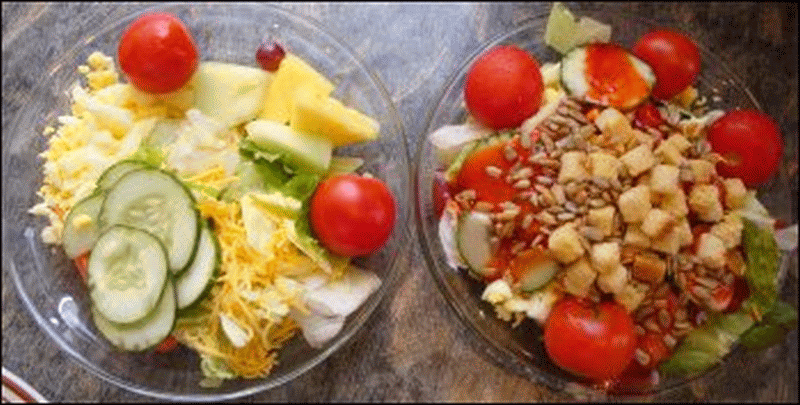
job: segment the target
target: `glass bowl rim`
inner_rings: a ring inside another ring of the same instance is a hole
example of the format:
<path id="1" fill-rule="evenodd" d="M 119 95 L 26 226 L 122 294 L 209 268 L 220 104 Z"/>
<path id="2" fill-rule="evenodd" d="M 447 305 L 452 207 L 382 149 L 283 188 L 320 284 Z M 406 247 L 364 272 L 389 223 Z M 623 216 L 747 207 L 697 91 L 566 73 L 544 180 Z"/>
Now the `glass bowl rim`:
<path id="1" fill-rule="evenodd" d="M 253 379 L 254 385 L 239 390 L 226 393 L 180 394 L 133 384 L 100 368 L 75 350 L 53 327 L 41 314 L 25 289 L 22 279 L 13 260 L 7 262 L 16 290 L 26 309 L 33 317 L 39 327 L 44 330 L 51 340 L 72 359 L 96 376 L 118 387 L 143 396 L 164 400 L 187 401 L 224 401 L 246 397 L 278 387 L 291 381 L 318 365 L 351 341 L 353 336 L 362 331 L 363 327 L 374 314 L 378 306 L 386 301 L 394 291 L 402 274 L 400 267 L 404 262 L 401 258 L 410 254 L 411 220 L 402 226 L 395 225 L 401 251 L 392 256 L 386 278 L 371 299 L 362 304 L 357 314 L 351 314 L 350 327 L 342 330 L 325 349 L 295 369 L 276 379 L 270 379 L 270 375 L 260 379 Z M 404 124 L 383 82 L 374 70 L 366 65 L 360 56 L 345 42 L 315 19 L 276 4 L 261 3 L 257 6 L 267 8 L 294 24 L 310 29 L 330 44 L 340 49 L 354 63 L 360 74 L 365 74 L 376 93 L 383 102 L 382 108 L 391 120 L 392 128 L 397 132 L 396 138 L 402 149 L 401 160 L 406 168 L 401 168 L 408 181 L 404 191 L 407 196 L 411 196 L 412 161 Z M 95 37 L 123 27 L 140 15 L 180 7 L 196 6 L 207 7 L 214 3 L 191 3 L 167 2 L 159 4 L 130 5 L 121 16 L 79 37 L 75 45 L 55 58 L 50 65 L 58 68 L 46 71 L 49 78 L 54 72 L 63 68 L 62 62 L 74 58 Z M 23 111 L 34 101 L 35 90 L 21 98 L 19 110 Z M 413 217 L 414 206 L 409 199 L 407 207 L 399 207 L 400 212 L 409 218 Z M 22 118 L 21 113 L 8 124 L 12 134 L 17 132 Z M 40 81 L 34 85 L 33 90 L 43 87 L 46 81 Z M 3 151 L 3 163 L 7 161 L 8 151 Z M 3 234 L 5 238 L 7 225 L 3 220 Z M 36 19 L 41 18 L 42 14 L 37 14 Z"/>

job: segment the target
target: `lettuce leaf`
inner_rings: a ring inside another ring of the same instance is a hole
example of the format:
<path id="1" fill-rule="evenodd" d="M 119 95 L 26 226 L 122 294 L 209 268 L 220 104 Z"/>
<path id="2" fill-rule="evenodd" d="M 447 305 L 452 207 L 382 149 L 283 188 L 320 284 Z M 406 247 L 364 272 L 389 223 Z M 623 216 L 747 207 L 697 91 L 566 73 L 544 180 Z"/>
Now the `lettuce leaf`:
<path id="1" fill-rule="evenodd" d="M 723 357 L 729 353 L 733 345 L 741 334 L 753 325 L 753 320 L 747 312 L 741 310 L 728 314 L 713 314 L 705 324 L 689 333 L 676 348 L 671 357 L 659 367 L 662 373 L 669 375 L 696 376 L 706 371 L 718 363 Z"/>
<path id="2" fill-rule="evenodd" d="M 783 341 L 789 332 L 797 327 L 798 314 L 796 309 L 788 303 L 778 300 L 774 304 L 768 312 L 763 316 L 762 321 L 755 325 L 744 333 L 739 342 L 745 347 L 752 350 L 758 350 L 766 348 Z"/>
<path id="3" fill-rule="evenodd" d="M 744 309 L 752 309 L 762 314 L 768 311 L 776 301 L 777 295 L 777 278 L 780 262 L 780 254 L 771 228 L 762 228 L 754 222 L 745 218 L 743 222 L 742 243 L 746 257 L 747 267 L 745 275 L 751 294 L 743 305 Z"/>

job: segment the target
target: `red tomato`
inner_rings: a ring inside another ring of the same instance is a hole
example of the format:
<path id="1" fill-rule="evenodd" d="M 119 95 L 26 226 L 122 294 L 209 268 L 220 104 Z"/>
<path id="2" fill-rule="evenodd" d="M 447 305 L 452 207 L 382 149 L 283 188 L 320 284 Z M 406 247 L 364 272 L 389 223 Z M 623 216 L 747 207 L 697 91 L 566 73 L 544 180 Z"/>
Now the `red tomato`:
<path id="1" fill-rule="evenodd" d="M 88 259 L 90 252 L 87 252 L 73 259 L 73 261 L 76 267 L 78 272 L 82 278 L 85 283 L 87 278 L 88 268 Z"/>
<path id="2" fill-rule="evenodd" d="M 652 31 L 642 36 L 632 49 L 633 54 L 648 63 L 652 68 L 656 77 L 656 83 L 652 94 L 659 99 L 670 99 L 692 84 L 700 72 L 700 56 L 698 48 L 693 41 L 683 34 L 675 31 L 661 29 Z"/>
<path id="3" fill-rule="evenodd" d="M 655 368 L 670 355 L 671 351 L 663 341 L 663 336 L 660 334 L 652 332 L 648 332 L 644 335 L 639 337 L 638 343 L 638 347 L 644 351 L 650 358 L 649 362 L 642 366 L 647 369 L 653 369 Z"/>
<path id="4" fill-rule="evenodd" d="M 172 335 L 168 335 L 160 344 L 155 347 L 154 351 L 162 354 L 170 352 L 177 348 L 178 342 Z"/>
<path id="5" fill-rule="evenodd" d="M 640 128 L 656 128 L 665 123 L 665 121 L 658 110 L 655 105 L 649 102 L 646 102 L 635 109 L 634 122 L 635 125 Z"/>
<path id="6" fill-rule="evenodd" d="M 717 163 L 717 172 L 724 177 L 738 177 L 749 187 L 755 187 L 766 181 L 776 172 L 783 153 L 783 143 L 781 133 L 778 126 L 772 118 L 762 112 L 754 110 L 734 110 L 728 112 L 709 127 L 707 137 L 713 151 L 718 153 L 726 159 L 729 163 Z"/>
<path id="7" fill-rule="evenodd" d="M 548 354 L 557 366 L 576 374 L 597 380 L 605 380 L 619 375 L 631 362 L 637 342 L 633 321 L 623 306 L 614 302 L 607 301 L 596 304 L 589 301 L 575 298 L 566 298 L 556 304 L 545 324 L 544 333 L 544 343 Z"/>
<path id="8" fill-rule="evenodd" d="M 310 219 L 313 230 L 324 246 L 336 254 L 349 257 L 369 254 L 382 246 L 391 234 L 395 218 L 395 204 L 391 192 L 382 181 L 353 174 L 346 174 L 330 177 L 319 184 L 310 202 Z"/>
<path id="9" fill-rule="evenodd" d="M 131 24 L 123 35 L 118 48 L 118 57 L 121 69 L 127 76 L 132 85 L 145 92 L 159 94 L 168 93 L 178 89 L 188 82 L 198 66 L 198 52 L 197 47 L 190 33 L 180 20 L 169 14 L 156 13 L 144 15 Z"/>
<path id="10" fill-rule="evenodd" d="M 537 112 L 540 107 L 543 91 L 543 82 L 539 64 L 527 51 L 512 45 L 496 46 L 477 59 L 467 74 L 464 91 L 466 105 L 471 114 L 481 123 L 493 129 L 511 128 L 519 126 L 523 121 Z"/>

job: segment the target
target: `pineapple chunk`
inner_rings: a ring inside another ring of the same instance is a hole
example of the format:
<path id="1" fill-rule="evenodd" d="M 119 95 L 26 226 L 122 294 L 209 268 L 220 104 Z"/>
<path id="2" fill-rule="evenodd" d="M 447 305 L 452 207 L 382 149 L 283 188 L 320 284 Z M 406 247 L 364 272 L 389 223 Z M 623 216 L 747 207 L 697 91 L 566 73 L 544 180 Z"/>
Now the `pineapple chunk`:
<path id="1" fill-rule="evenodd" d="M 548 240 L 549 248 L 555 259 L 564 264 L 572 263 L 584 254 L 585 250 L 579 240 L 579 235 L 575 229 L 573 224 L 565 224 L 553 231 Z"/>
<path id="2" fill-rule="evenodd" d="M 669 194 L 673 193 L 678 189 L 679 181 L 679 169 L 677 166 L 660 164 L 654 167 L 651 173 L 650 186 L 652 192 L 662 194 Z"/>
<path id="3" fill-rule="evenodd" d="M 202 62 L 195 75 L 195 107 L 208 117 L 215 118 L 227 128 L 230 128 L 254 119 L 259 113 L 263 105 L 262 102 L 272 77 L 263 69 L 227 63 L 215 62 Z"/>
<path id="4" fill-rule="evenodd" d="M 626 191 L 619 196 L 618 203 L 618 207 L 625 223 L 638 223 L 644 220 L 645 216 L 650 210 L 652 206 L 650 199 L 650 190 L 648 185 L 639 185 Z"/>
<path id="5" fill-rule="evenodd" d="M 361 142 L 370 141 L 377 138 L 380 126 L 378 122 L 354 109 L 346 107 L 339 101 L 330 97 L 320 98 L 314 94 L 305 90 L 297 92 L 289 126 L 298 131 L 321 136 L 330 139 L 335 147 Z"/>
<path id="6" fill-rule="evenodd" d="M 597 273 L 591 266 L 586 257 L 582 257 L 578 260 L 565 268 L 565 274 L 563 282 L 565 290 L 571 294 L 580 297 L 587 297 L 592 285 L 597 277 Z"/>
<path id="7" fill-rule="evenodd" d="M 656 161 L 651 150 L 649 145 L 645 144 L 642 144 L 622 155 L 620 159 L 626 167 L 631 175 L 635 177 L 643 173 L 648 170 L 656 164 Z"/>
<path id="8" fill-rule="evenodd" d="M 295 93 L 300 89 L 305 88 L 317 97 L 324 98 L 330 96 L 334 86 L 331 82 L 319 73 L 315 69 L 293 54 L 287 54 L 281 62 L 278 69 L 274 75 L 272 83 L 268 87 L 259 118 L 287 124 L 290 120 L 295 100 Z"/>

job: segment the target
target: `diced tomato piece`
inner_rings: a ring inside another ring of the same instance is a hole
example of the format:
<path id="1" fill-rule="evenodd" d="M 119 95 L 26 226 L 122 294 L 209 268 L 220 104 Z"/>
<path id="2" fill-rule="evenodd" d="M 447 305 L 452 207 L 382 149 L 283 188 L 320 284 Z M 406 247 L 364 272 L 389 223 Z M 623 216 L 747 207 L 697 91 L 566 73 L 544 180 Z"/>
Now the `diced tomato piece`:
<path id="1" fill-rule="evenodd" d="M 172 335 L 168 335 L 155 349 L 154 348 L 155 352 L 163 354 L 168 353 L 176 349 L 179 343 Z"/>
<path id="2" fill-rule="evenodd" d="M 88 259 L 90 252 L 87 252 L 73 259 L 73 263 L 75 264 L 77 270 L 81 277 L 84 282 L 86 282 L 88 275 Z"/>

